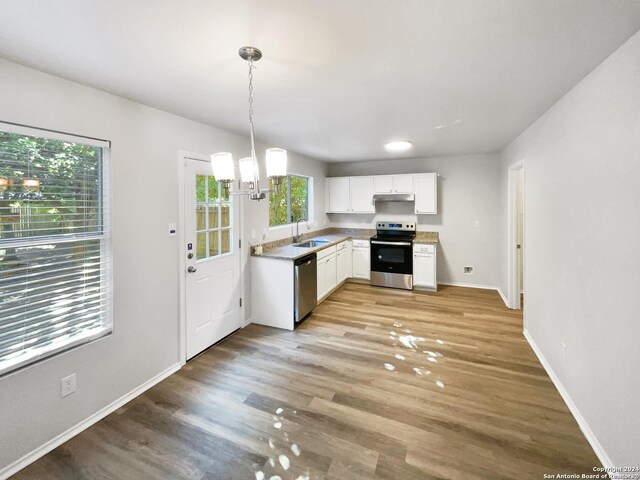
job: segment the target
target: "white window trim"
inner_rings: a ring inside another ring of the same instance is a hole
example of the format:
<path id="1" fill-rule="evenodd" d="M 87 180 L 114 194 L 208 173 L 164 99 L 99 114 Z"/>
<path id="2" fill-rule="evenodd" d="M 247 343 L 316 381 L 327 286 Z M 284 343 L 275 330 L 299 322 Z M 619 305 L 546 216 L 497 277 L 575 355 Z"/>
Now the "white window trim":
<path id="1" fill-rule="evenodd" d="M 294 176 L 307 178 L 309 182 L 308 185 L 308 214 L 309 218 L 304 222 L 311 225 L 314 221 L 314 177 L 309 175 L 302 174 L 290 172 L 288 172 L 286 176 Z M 273 226 L 269 226 L 269 231 L 274 231 L 281 230 L 287 228 L 291 228 L 296 226 L 296 222 Z M 268 218 L 268 222 L 270 223 L 270 218 Z"/>
<path id="2" fill-rule="evenodd" d="M 0 377 L 13 374 L 26 368 L 32 367 L 62 354 L 70 352 L 81 346 L 86 345 L 97 340 L 111 336 L 115 330 L 113 319 L 114 283 L 112 241 L 112 210 L 113 200 L 111 150 L 111 141 L 85 136 L 29 126 L 0 120 L 0 130 L 11 133 L 74 143 L 80 143 L 96 147 L 102 148 L 102 181 L 103 201 L 107 206 L 104 210 L 103 230 L 102 234 L 86 234 L 70 235 L 66 238 L 61 236 L 55 237 L 56 243 L 64 243 L 82 240 L 104 240 L 101 244 L 101 253 L 104 257 L 109 267 L 106 284 L 106 298 L 107 324 L 105 328 L 86 336 L 81 334 L 73 341 L 56 348 L 46 350 L 41 353 L 5 366 L 0 372 Z M 54 237 L 42 237 L 29 241 L 21 240 L 5 244 L 9 249 L 16 246 L 33 245 L 54 240 Z"/>

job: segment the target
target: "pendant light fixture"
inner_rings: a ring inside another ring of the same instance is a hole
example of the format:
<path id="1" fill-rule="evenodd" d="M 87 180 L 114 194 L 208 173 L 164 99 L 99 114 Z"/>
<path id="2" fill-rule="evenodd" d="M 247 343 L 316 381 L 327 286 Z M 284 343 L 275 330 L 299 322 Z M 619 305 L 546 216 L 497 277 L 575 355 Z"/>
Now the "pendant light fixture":
<path id="1" fill-rule="evenodd" d="M 259 180 L 259 166 L 255 150 L 253 115 L 253 80 L 254 62 L 262 59 L 262 52 L 256 47 L 247 46 L 239 49 L 239 54 L 241 58 L 248 62 L 249 70 L 249 94 L 248 98 L 249 110 L 249 129 L 251 145 L 251 156 L 239 159 L 239 168 L 242 182 L 248 185 L 249 189 L 231 193 L 248 195 L 251 200 L 260 200 L 266 197 L 266 193 L 270 191 L 269 189 L 260 189 Z M 287 173 L 287 151 L 280 148 L 268 148 L 266 152 L 265 160 L 266 166 L 266 174 L 277 194 Z M 223 189 L 228 190 L 235 179 L 235 169 L 232 154 L 228 152 L 220 152 L 210 156 L 214 175 L 220 183 Z"/>

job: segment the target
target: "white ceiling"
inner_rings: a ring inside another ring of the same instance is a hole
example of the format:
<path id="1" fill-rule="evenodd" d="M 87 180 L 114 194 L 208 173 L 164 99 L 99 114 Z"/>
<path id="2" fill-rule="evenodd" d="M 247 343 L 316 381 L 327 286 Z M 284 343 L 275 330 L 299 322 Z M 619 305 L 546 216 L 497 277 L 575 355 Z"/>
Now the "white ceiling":
<path id="1" fill-rule="evenodd" d="M 247 64 L 237 56 L 238 48 L 249 43 L 264 50 L 255 75 L 255 120 L 257 137 L 269 143 L 330 161 L 343 161 L 489 152 L 498 151 L 640 28 L 640 0 L 133 0 L 3 0 L 0 18 L 0 56 L 211 125 L 242 133 L 247 132 Z M 388 154 L 382 144 L 395 139 L 409 139 L 415 147 L 405 154 Z"/>

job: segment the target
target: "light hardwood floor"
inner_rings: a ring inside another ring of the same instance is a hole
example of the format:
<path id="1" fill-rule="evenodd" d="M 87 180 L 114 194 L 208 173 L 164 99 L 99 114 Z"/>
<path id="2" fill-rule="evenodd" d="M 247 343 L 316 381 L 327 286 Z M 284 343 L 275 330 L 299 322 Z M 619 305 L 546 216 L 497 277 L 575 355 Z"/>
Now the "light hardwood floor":
<path id="1" fill-rule="evenodd" d="M 187 364 L 183 369 L 19 473 L 17 479 L 305 479 L 348 480 L 377 479 L 398 480 L 429 479 L 542 479 L 545 473 L 587 473 L 599 462 L 522 334 L 521 313 L 507 310 L 496 292 L 443 286 L 437 294 L 401 291 L 348 283 L 328 298 L 298 330 L 291 332 L 250 325 Z"/>

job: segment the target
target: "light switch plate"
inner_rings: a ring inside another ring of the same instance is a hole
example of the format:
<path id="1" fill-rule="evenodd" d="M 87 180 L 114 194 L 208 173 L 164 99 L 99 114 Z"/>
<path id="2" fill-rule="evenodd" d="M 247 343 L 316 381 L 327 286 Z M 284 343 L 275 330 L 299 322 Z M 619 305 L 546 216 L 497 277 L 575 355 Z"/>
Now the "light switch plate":
<path id="1" fill-rule="evenodd" d="M 169 223 L 168 226 L 168 233 L 169 237 L 175 237 L 177 234 L 177 228 L 176 223 Z"/>

